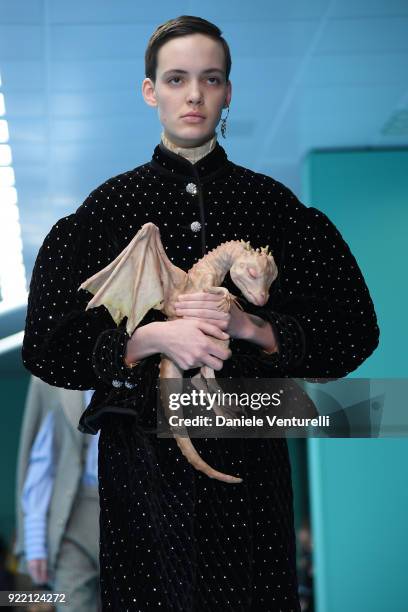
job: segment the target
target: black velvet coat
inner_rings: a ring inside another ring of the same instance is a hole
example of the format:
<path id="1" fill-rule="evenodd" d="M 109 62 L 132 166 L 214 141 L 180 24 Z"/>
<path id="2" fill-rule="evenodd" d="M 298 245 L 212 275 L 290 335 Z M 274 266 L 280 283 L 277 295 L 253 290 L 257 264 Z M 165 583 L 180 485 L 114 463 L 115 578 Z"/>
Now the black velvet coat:
<path id="1" fill-rule="evenodd" d="M 232 355 L 217 376 L 337 378 L 345 376 L 365 360 L 377 346 L 379 333 L 372 301 L 358 265 L 338 231 L 322 211 L 305 207 L 287 187 L 271 178 L 231 163 L 220 145 L 194 165 L 159 144 L 150 162 L 110 179 L 93 191 L 76 212 L 56 222 L 40 249 L 31 282 L 23 352 L 24 363 L 31 372 L 52 385 L 74 389 L 97 389 L 79 424 L 80 431 L 95 433 L 100 429 L 99 462 L 101 549 L 101 574 L 103 609 L 120 612 L 157 610 L 185 612 L 210 611 L 298 611 L 291 477 L 286 439 L 195 439 L 195 447 L 212 466 L 245 479 L 240 485 L 229 485 L 210 479 L 191 468 L 172 439 L 159 439 L 151 431 L 155 424 L 156 385 L 160 355 L 151 355 L 131 371 L 122 364 L 127 335 L 122 324 L 117 329 L 105 307 L 84 311 L 91 295 L 77 287 L 115 258 L 147 220 L 154 222 L 160 229 L 166 252 L 176 265 L 186 270 L 207 252 L 226 240 L 248 239 L 254 247 L 270 245 L 279 271 L 266 306 L 261 308 L 246 304 L 245 309 L 271 322 L 279 341 L 279 353 L 267 355 L 250 342 L 231 340 Z M 150 311 L 141 324 L 165 318 L 160 312 Z M 227 280 L 226 284 L 236 295 L 237 289 Z"/>

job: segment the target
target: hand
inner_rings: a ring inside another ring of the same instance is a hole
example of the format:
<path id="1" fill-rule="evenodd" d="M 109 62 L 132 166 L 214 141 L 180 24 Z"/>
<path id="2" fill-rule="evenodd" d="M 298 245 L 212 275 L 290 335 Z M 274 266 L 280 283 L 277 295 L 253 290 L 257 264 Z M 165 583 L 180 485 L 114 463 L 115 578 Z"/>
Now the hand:
<path id="1" fill-rule="evenodd" d="M 238 308 L 236 304 L 232 302 L 230 312 L 227 313 L 217 310 L 217 305 L 221 299 L 220 295 L 204 292 L 198 292 L 189 294 L 180 294 L 177 301 L 174 304 L 176 310 L 176 314 L 186 320 L 199 317 L 202 320 L 212 324 L 227 332 L 232 338 L 247 340 L 254 343 L 270 353 L 278 352 L 278 344 L 273 330 L 270 324 L 258 316 L 249 314 Z"/>
<path id="2" fill-rule="evenodd" d="M 249 337 L 252 324 L 251 320 L 246 312 L 238 308 L 234 302 L 231 303 L 231 307 L 229 312 L 224 312 L 216 309 L 223 296 L 205 292 L 198 292 L 189 294 L 180 294 L 177 301 L 173 304 L 176 310 L 176 314 L 184 319 L 197 318 L 212 324 L 225 331 L 233 338 L 245 339 Z"/>
<path id="3" fill-rule="evenodd" d="M 230 336 L 214 324 L 197 318 L 185 319 L 181 318 L 157 323 L 157 337 L 156 341 L 157 351 L 163 353 L 173 361 L 183 370 L 205 365 L 215 370 L 221 370 L 223 366 L 223 361 L 231 357 L 231 351 L 214 340 L 227 340 Z"/>
<path id="4" fill-rule="evenodd" d="M 33 581 L 38 584 L 46 584 L 48 580 L 47 563 L 47 558 L 40 558 L 38 559 L 34 559 L 28 560 L 27 564 L 29 573 Z"/>

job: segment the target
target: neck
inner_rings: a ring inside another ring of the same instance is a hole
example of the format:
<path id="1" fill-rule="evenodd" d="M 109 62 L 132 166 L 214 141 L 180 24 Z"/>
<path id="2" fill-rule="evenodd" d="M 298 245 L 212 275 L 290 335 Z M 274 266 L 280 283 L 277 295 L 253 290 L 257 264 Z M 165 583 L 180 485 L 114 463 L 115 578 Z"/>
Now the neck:
<path id="1" fill-rule="evenodd" d="M 173 143 L 163 131 L 161 135 L 161 139 L 164 146 L 171 151 L 187 159 L 190 163 L 194 164 L 204 157 L 214 149 L 217 143 L 217 136 L 216 134 L 203 144 L 199 146 L 189 148 L 185 147 L 181 147 Z"/>
<path id="2" fill-rule="evenodd" d="M 199 271 L 209 273 L 213 275 L 214 284 L 220 285 L 236 259 L 243 253 L 244 247 L 243 242 L 239 240 L 233 240 L 223 243 L 208 253 L 199 261 L 194 265 L 190 271 L 195 273 Z"/>

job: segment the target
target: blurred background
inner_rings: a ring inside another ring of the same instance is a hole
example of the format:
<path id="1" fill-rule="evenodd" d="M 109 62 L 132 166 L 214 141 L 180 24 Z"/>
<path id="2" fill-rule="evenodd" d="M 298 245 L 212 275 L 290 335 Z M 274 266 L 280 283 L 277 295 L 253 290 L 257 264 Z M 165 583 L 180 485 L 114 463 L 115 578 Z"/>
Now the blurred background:
<path id="1" fill-rule="evenodd" d="M 15 534 L 15 498 L 17 453 L 29 376 L 23 368 L 20 355 L 27 292 L 36 255 L 46 234 L 57 219 L 75 210 L 95 187 L 110 177 L 148 161 L 162 131 L 154 109 L 146 106 L 141 95 L 145 48 L 152 31 L 167 19 L 183 14 L 197 15 L 217 23 L 231 48 L 233 96 L 228 121 L 227 140 L 220 139 L 231 161 L 276 178 L 288 186 L 304 203 L 322 209 L 338 227 L 360 265 L 375 304 L 381 332 L 380 347 L 352 377 L 403 378 L 407 376 L 406 271 L 406 244 L 408 207 L 408 0 L 310 0 L 237 2 L 217 0 L 142 3 L 130 0 L 0 0 L 0 389 L 1 405 L 0 476 L 1 480 L 0 533 L 3 543 L 2 566 L 13 575 L 16 563 L 11 553 Z M 402 436 L 385 439 L 315 439 L 290 441 L 298 541 L 298 562 L 303 610 L 323 612 L 406 611 L 408 475 L 406 471 L 408 443 Z"/>

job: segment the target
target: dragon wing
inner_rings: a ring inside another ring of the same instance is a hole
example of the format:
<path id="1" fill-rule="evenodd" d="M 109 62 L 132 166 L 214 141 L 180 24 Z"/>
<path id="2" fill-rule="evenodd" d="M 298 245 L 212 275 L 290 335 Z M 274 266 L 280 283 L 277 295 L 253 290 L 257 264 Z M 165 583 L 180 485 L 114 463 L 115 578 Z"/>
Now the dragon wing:
<path id="1" fill-rule="evenodd" d="M 163 310 L 165 300 L 171 290 L 183 286 L 187 275 L 184 271 L 172 264 L 166 254 L 162 244 L 158 227 L 151 222 L 144 224 L 124 250 L 107 266 L 82 283 L 79 289 L 85 289 L 94 295 L 88 304 L 87 309 L 104 305 L 108 310 L 117 326 L 126 315 L 127 319 L 127 331 L 130 336 L 139 323 L 150 309 Z"/>

